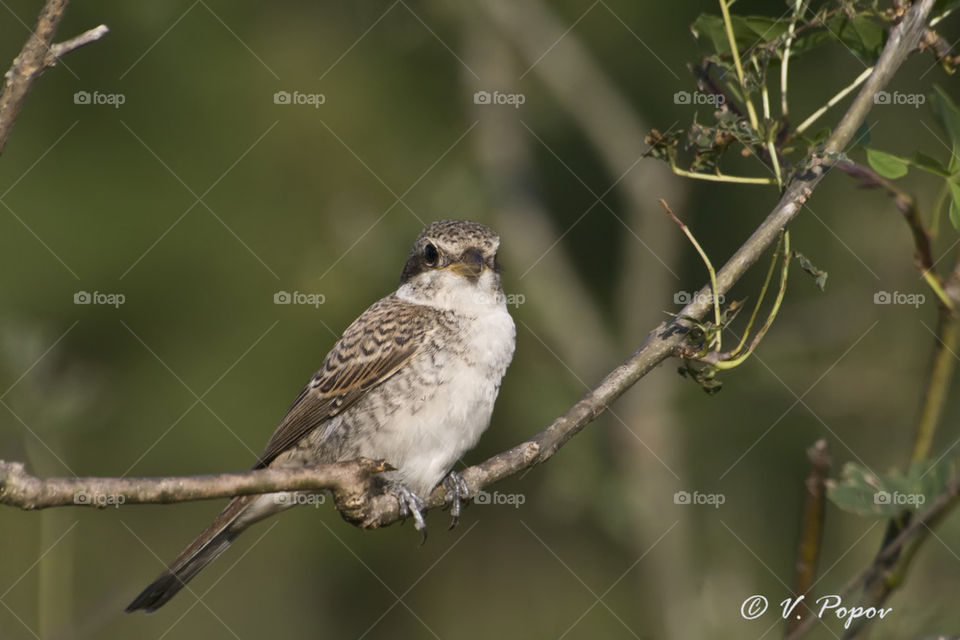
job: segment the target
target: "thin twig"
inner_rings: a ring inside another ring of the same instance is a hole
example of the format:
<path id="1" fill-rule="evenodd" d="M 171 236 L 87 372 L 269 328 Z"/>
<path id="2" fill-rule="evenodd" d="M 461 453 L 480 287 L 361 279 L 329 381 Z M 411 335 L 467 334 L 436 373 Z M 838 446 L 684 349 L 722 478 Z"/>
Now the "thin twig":
<path id="1" fill-rule="evenodd" d="M 834 167 L 858 180 L 863 187 L 872 189 L 879 188 L 884 190 L 893 198 L 895 206 L 903 215 L 913 237 L 918 265 L 922 271 L 934 269 L 934 262 L 931 246 L 931 237 L 925 227 L 913 198 L 894 183 L 880 175 L 869 167 L 863 166 L 848 160 L 835 163 Z"/>
<path id="2" fill-rule="evenodd" d="M 856 79 L 833 96 L 830 100 L 805 119 L 796 129 L 795 133 L 798 134 L 802 133 L 824 114 L 828 110 L 842 100 L 864 82 L 870 75 L 873 71 L 875 67 L 869 67 L 862 72 Z"/>
<path id="3" fill-rule="evenodd" d="M 58 27 L 67 7 L 69 0 L 48 0 L 41 11 L 35 29 L 14 61 L 10 69 L 6 72 L 3 90 L 0 94 L 0 154 L 2 154 L 16 120 L 32 87 L 43 71 L 54 64 L 58 57 L 83 45 L 98 39 L 107 33 L 107 28 L 102 25 L 60 45 L 52 45 Z"/>
<path id="4" fill-rule="evenodd" d="M 826 491 L 825 482 L 829 473 L 831 462 L 826 440 L 821 439 L 806 451 L 812 468 L 805 484 L 806 488 L 805 499 L 795 566 L 796 575 L 793 592 L 794 599 L 808 594 L 815 581 L 818 559 L 821 547 L 826 501 Z M 804 615 L 810 611 L 805 610 L 796 617 L 790 616 L 787 628 L 788 634 L 800 626 Z"/>
<path id="5" fill-rule="evenodd" d="M 894 204 L 903 215 L 913 237 L 915 248 L 915 257 L 922 276 L 937 296 L 938 304 L 943 308 L 950 310 L 956 308 L 957 304 L 945 291 L 940 277 L 935 269 L 931 245 L 931 234 L 925 227 L 920 213 L 913 198 L 894 183 L 880 175 L 872 169 L 847 160 L 836 162 L 834 167 L 856 179 L 866 188 L 877 188 L 885 190 L 894 200 Z"/>
<path id="6" fill-rule="evenodd" d="M 803 15 L 805 0 L 795 0 L 793 14 L 790 22 L 782 56 L 781 69 L 781 117 L 785 120 L 788 116 L 788 73 L 791 49 L 795 33 L 797 20 Z"/>
<path id="7" fill-rule="evenodd" d="M 719 172 L 714 174 L 695 172 L 682 169 L 671 163 L 670 166 L 672 171 L 678 176 L 709 181 L 743 184 L 756 184 L 760 185 L 777 184 L 776 178 L 751 177 L 730 176 Z"/>
<path id="8" fill-rule="evenodd" d="M 756 112 L 749 95 L 741 62 L 738 47 L 733 30 L 731 16 L 729 10 L 729 5 L 727 0 L 719 0 L 726 33 L 731 51 L 740 88 L 742 92 L 744 102 L 747 110 L 750 123 L 754 131 L 759 131 L 759 125 Z"/>
<path id="9" fill-rule="evenodd" d="M 750 343 L 746 351 L 735 358 L 735 354 L 725 354 L 728 356 L 723 358 L 723 354 L 717 354 L 721 357 L 712 365 L 719 369 L 732 369 L 743 363 L 756 349 L 763 338 L 771 327 L 777 315 L 785 295 L 791 257 L 789 232 L 783 232 L 783 263 L 781 269 L 781 275 L 778 292 L 767 318 Z"/>
<path id="10" fill-rule="evenodd" d="M 685 223 L 682 222 L 673 212 L 664 200 L 660 198 L 659 202 L 673 221 L 680 227 L 700 256 L 706 266 L 712 289 L 712 298 L 715 324 L 718 329 L 721 327 L 721 316 L 719 302 L 719 297 L 716 293 L 716 278 L 715 271 L 709 258 Z M 721 332 L 717 331 L 715 339 L 715 345 L 718 352 L 721 348 Z M 711 348 L 714 345 L 708 345 L 707 348 Z"/>
<path id="11" fill-rule="evenodd" d="M 50 59 L 46 62 L 47 66 L 54 66 L 55 60 L 62 57 L 66 54 L 102 38 L 109 32 L 109 28 L 105 25 L 100 25 L 64 42 L 54 44 L 49 48 Z"/>
<path id="12" fill-rule="evenodd" d="M 756 303 L 746 326 L 740 341 L 735 349 L 730 352 L 731 356 L 736 357 L 742 350 L 748 339 L 753 326 L 769 287 L 782 248 L 783 238 L 781 237 L 774 251 L 769 268 Z"/>

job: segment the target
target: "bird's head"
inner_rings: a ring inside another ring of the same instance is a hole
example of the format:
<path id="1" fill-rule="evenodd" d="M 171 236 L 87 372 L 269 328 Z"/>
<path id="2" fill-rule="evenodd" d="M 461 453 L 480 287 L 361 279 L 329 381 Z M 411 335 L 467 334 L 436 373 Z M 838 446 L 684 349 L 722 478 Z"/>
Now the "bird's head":
<path id="1" fill-rule="evenodd" d="M 500 239 L 494 231 L 481 224 L 465 220 L 442 220 L 428 225 L 418 237 L 413 246 L 401 276 L 401 287 L 411 298 L 441 306 L 448 307 L 465 301 L 458 299 L 468 296 L 478 296 L 481 302 L 501 303 L 503 295 L 500 280 L 500 268 L 497 258 Z"/>

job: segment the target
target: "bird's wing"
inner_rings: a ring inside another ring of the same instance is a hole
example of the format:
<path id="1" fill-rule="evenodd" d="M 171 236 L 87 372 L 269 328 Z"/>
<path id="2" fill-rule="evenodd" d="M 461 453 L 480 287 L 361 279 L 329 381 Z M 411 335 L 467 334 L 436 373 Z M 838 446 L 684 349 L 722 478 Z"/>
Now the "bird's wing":
<path id="1" fill-rule="evenodd" d="M 299 395 L 274 433 L 254 468 L 263 468 L 319 425 L 343 411 L 360 399 L 367 391 L 383 382 L 396 372 L 427 344 L 426 338 L 438 312 L 431 308 L 404 301 L 392 295 L 374 304 L 349 327 L 327 356 L 321 368 Z"/>

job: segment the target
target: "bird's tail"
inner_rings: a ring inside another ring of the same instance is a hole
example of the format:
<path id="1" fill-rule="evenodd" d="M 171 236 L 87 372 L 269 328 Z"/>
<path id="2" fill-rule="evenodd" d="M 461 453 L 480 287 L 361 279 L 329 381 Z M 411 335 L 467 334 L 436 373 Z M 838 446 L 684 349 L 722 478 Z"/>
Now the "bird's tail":
<path id="1" fill-rule="evenodd" d="M 149 613 L 155 611 L 166 603 L 206 566 L 223 552 L 243 530 L 258 518 L 241 517 L 256 499 L 263 496 L 241 496 L 233 499 L 208 528 L 195 539 L 174 561 L 169 568 L 139 594 L 126 609 L 127 613 L 142 609 Z"/>

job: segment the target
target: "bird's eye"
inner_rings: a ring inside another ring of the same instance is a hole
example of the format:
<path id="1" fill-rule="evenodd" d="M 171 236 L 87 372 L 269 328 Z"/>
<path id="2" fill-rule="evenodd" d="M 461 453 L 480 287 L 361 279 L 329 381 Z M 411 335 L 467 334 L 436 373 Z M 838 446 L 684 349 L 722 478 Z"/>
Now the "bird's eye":
<path id="1" fill-rule="evenodd" d="M 427 266 L 432 267 L 437 266 L 439 259 L 439 253 L 436 247 L 432 243 L 428 243 L 424 248 L 423 253 L 424 262 Z"/>

